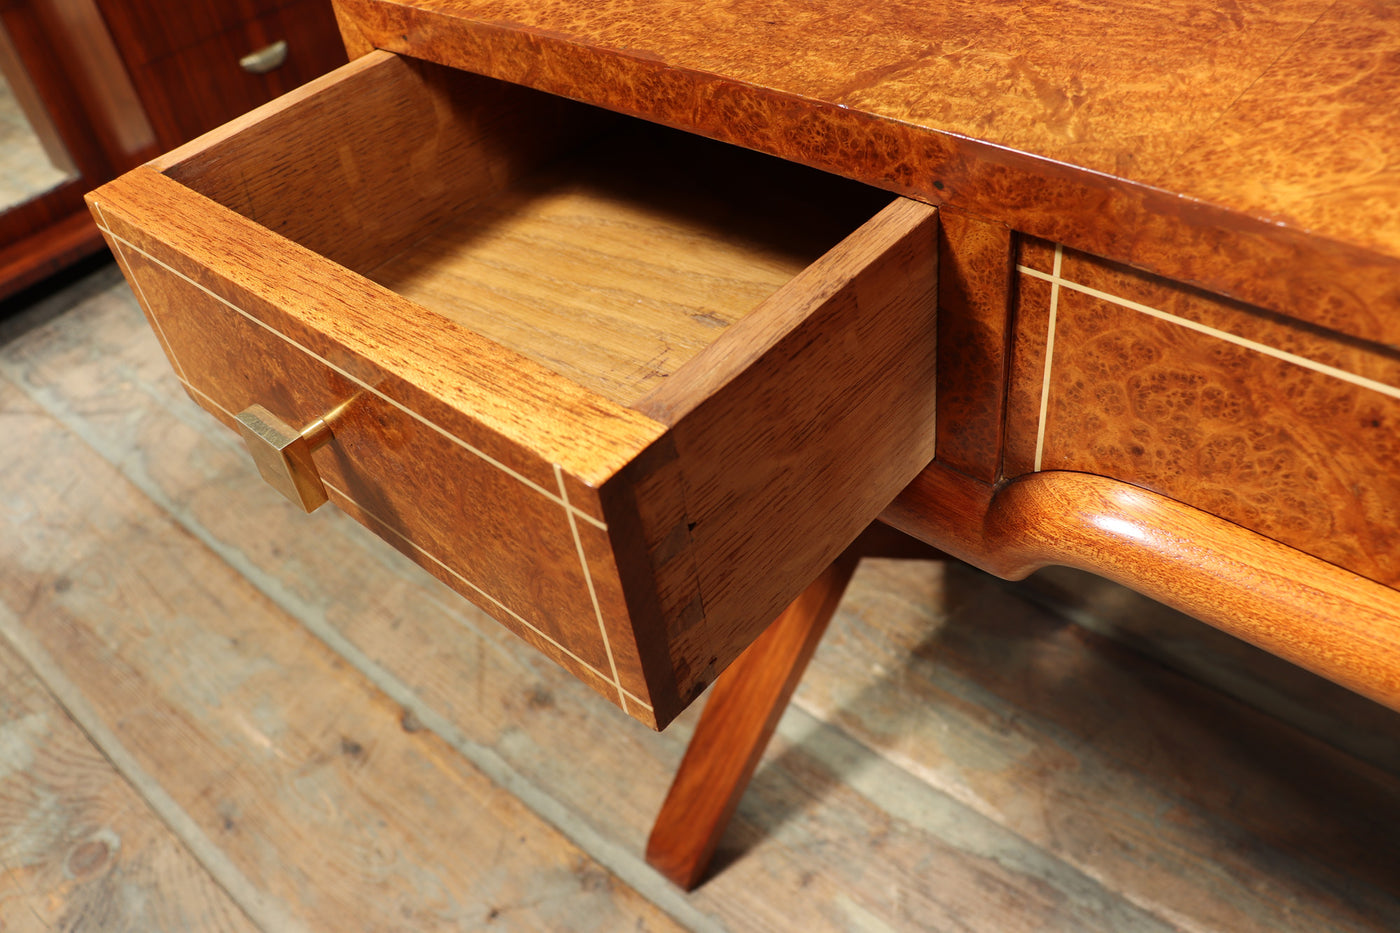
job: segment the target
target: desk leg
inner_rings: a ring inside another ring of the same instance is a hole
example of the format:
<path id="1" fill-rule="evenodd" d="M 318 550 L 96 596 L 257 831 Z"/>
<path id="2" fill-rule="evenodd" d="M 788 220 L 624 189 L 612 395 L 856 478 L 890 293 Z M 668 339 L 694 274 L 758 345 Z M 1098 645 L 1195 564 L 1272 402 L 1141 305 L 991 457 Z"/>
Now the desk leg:
<path id="1" fill-rule="evenodd" d="M 679 887 L 689 891 L 699 883 L 779 720 L 827 626 L 862 556 L 942 556 L 931 548 L 877 523 L 834 561 L 716 681 L 686 753 L 649 838 L 646 861 Z"/>

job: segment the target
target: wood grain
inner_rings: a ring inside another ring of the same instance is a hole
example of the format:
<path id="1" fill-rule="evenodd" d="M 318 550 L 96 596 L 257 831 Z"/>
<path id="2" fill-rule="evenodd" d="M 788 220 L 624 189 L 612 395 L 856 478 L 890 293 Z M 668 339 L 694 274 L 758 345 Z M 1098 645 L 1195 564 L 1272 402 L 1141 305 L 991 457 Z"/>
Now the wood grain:
<path id="1" fill-rule="evenodd" d="M 386 395 L 542 487 L 549 488 L 555 463 L 590 487 L 597 486 L 661 434 L 658 423 L 585 390 L 532 361 L 441 318 L 424 314 L 422 308 L 210 201 L 158 173 L 139 169 L 89 195 L 114 235 L 204 291 L 215 294 L 364 385 Z M 277 254 L 302 271 L 292 281 L 265 258 Z"/>
<path id="2" fill-rule="evenodd" d="M 898 0 L 816 8 L 782 1 L 756 15 L 740 0 L 716 0 L 678 15 L 674 7 L 449 0 L 427 3 L 339 0 L 341 15 L 364 42 L 579 99 L 810 164 L 904 194 L 977 214 L 1033 234 L 1307 319 L 1316 312 L 1347 321 L 1348 334 L 1398 344 L 1400 233 L 1389 206 L 1397 193 L 1393 174 L 1379 169 L 1364 195 L 1289 184 L 1286 164 L 1299 139 L 1314 140 L 1308 162 L 1388 151 L 1388 103 L 1397 92 L 1390 13 L 1384 3 L 1346 3 L 1327 18 L 1324 0 L 1297 0 L 1249 10 L 1213 0 L 1134 4 L 966 2 L 916 9 Z M 1358 40 L 1377 50 L 1357 83 L 1326 84 L 1302 127 L 1279 121 L 1239 160 L 1227 146 L 1212 146 L 1210 164 L 1189 170 L 1190 154 L 1221 122 L 1246 135 L 1255 117 L 1291 113 L 1289 94 L 1309 95 L 1308 62 L 1319 61 L 1343 76 Z M 1245 93 L 1267 74 L 1258 111 Z"/>
<path id="3" fill-rule="evenodd" d="M 53 223 L 22 241 L 0 249 L 0 296 L 0 300 L 8 298 L 74 264 L 83 258 L 101 252 L 105 245 L 101 234 L 87 213 L 76 210 L 68 216 Z"/>
<path id="4" fill-rule="evenodd" d="M 196 12 L 223 5 L 222 22 L 234 21 L 224 30 L 130 66 L 132 80 L 142 97 L 148 117 L 163 148 L 176 146 L 346 63 L 346 57 L 329 4 L 321 0 L 282 0 L 274 6 L 262 0 L 256 5 L 270 7 L 261 11 L 242 9 L 230 17 L 228 4 L 198 4 Z M 288 43 L 285 62 L 267 73 L 253 73 L 241 68 L 240 58 L 280 41 Z M 183 2 L 160 5 L 170 16 L 149 17 L 179 21 Z"/>
<path id="5" fill-rule="evenodd" d="M 925 471 L 881 518 L 951 555 L 1008 579 L 1019 579 L 1042 566 L 1061 565 L 1088 570 L 1137 590 L 1394 709 L 1400 709 L 1400 596 L 1393 590 L 1189 506 L 1113 479 L 1071 472 L 1043 472 L 1024 477 L 996 490 L 935 466 Z"/>
<path id="6" fill-rule="evenodd" d="M 44 106 L 45 135 L 55 134 L 49 144 L 62 146 L 73 177 L 0 213 L 0 298 L 7 298 L 101 248 L 93 228 L 87 224 L 82 206 L 83 191 L 154 154 L 154 141 L 100 17 L 89 2 L 68 3 L 60 10 L 54 2 L 0 4 L 0 24 L 6 36 L 0 53 L 11 60 L 7 67 L 24 71 L 19 93 L 29 86 L 34 91 L 29 106 Z"/>
<path id="7" fill-rule="evenodd" d="M 473 76 L 379 54 L 159 161 L 170 176 L 252 220 L 624 405 L 634 401 L 875 212 L 885 200 L 876 192 L 724 147 L 632 126 L 573 155 L 571 151 L 609 124 L 603 114 Z M 567 166 L 541 176 L 530 175 L 540 163 L 563 158 Z M 381 143 L 385 136 L 414 141 L 415 155 Z"/>
<path id="8" fill-rule="evenodd" d="M 1288 227 L 1306 224 L 1320 236 L 1351 240 L 1381 251 L 1393 251 L 1400 225 L 1400 202 L 1393 196 L 1400 173 L 1383 141 L 1394 128 L 1393 109 L 1388 105 L 1400 80 L 1400 66 L 1393 53 L 1400 44 L 1400 19 L 1391 5 L 1375 0 L 1345 0 L 1329 5 L 1297 43 L 1290 47 L 1183 157 L 1173 170 L 1192 176 L 1200 196 L 1219 203 L 1247 199 L 1261 215 Z M 1296 132 L 1303 126 L 1326 127 L 1326 132 Z"/>
<path id="9" fill-rule="evenodd" d="M 700 883 L 780 718 L 842 597 L 859 557 L 849 549 L 820 575 L 725 672 L 715 684 L 649 836 L 646 851 L 648 863 L 687 892 Z"/>
<path id="10" fill-rule="evenodd" d="M 706 142 L 643 130 L 598 142 L 579 180 L 522 187 L 522 178 L 597 120 L 560 101 L 385 54 L 371 55 L 94 193 L 90 199 L 178 372 L 199 402 L 225 421 L 254 402 L 297 425 L 351 402 L 318 462 L 337 503 L 637 716 L 659 727 L 679 712 L 889 501 L 933 454 L 937 248 L 935 211 L 912 201 L 897 202 L 864 224 L 887 195 Z M 424 147 L 382 188 L 359 182 L 405 157 L 386 137 Z M 394 290 L 355 272 L 416 241 L 409 253 L 369 272 Z M 816 494 L 853 492 L 837 509 Z"/>
<path id="11" fill-rule="evenodd" d="M 605 118 L 599 113 L 495 82 L 383 53 L 363 58 L 286 95 L 151 163 L 173 179 L 266 228 L 354 271 L 365 273 L 394 257 L 446 221 L 458 216 L 558 155 L 566 143 L 592 132 Z"/>
<path id="12" fill-rule="evenodd" d="M 793 702 L 795 708 L 848 731 L 863 746 L 1096 879 L 1179 929 L 1312 933 L 1386 929 L 1400 918 L 1394 860 L 1395 777 L 1328 744 L 1356 717 L 1357 735 L 1375 748 L 1394 745 L 1398 715 L 1353 694 L 1314 721 L 1328 725 L 1311 739 L 1248 701 L 1232 701 L 1171 666 L 1158 630 L 1151 641 L 1119 642 L 1082 627 L 1029 593 L 1043 571 L 1022 584 L 997 584 L 967 565 L 864 561 Z M 1305 702 L 1333 686 L 1300 669 L 1275 679 L 1284 663 L 1236 641 L 1233 671 L 1214 686 L 1237 689 L 1247 677 L 1260 687 L 1294 691 Z M 1099 596 L 1092 619 L 1083 611 L 1071 616 L 1082 624 L 1133 626 L 1151 601 L 1101 579 L 1078 594 Z M 1171 634 L 1176 650 L 1210 651 L 1231 638 L 1184 617 Z M 788 765 L 781 751 L 768 768 Z"/>
<path id="13" fill-rule="evenodd" d="M 658 736 L 598 700 L 585 686 L 393 554 L 343 515 L 324 509 L 306 522 L 247 470 L 234 437 L 188 405 L 150 337 L 139 332 L 135 307 L 91 306 L 76 328 L 45 328 L 8 354 L 6 371 L 49 404 L 229 561 L 353 657 L 367 656 L 460 729 L 466 748 L 479 748 L 508 762 L 526 784 L 541 788 L 617 853 L 641 853 L 650 822 L 682 753 L 688 720 Z M 760 769 L 752 803 L 742 809 L 722 856 L 728 868 L 693 896 L 696 929 L 765 930 L 792 924 L 834 933 L 859 922 L 917 929 L 973 911 L 995 927 L 1035 923 L 1050 929 L 1118 932 L 1125 921 L 1151 933 L 1170 929 L 981 817 L 958 829 L 967 812 L 932 789 L 901 784 L 899 774 L 869 762 L 858 770 L 873 781 L 849 788 L 839 742 L 822 735 L 803 739 L 803 726 L 779 738 L 778 770 Z M 911 808 L 893 817 L 888 808 L 907 798 Z M 929 886 L 929 871 L 952 881 Z"/>
<path id="14" fill-rule="evenodd" d="M 1400 582 L 1400 482 L 1391 466 L 1400 459 L 1400 356 L 1388 348 L 1363 343 L 1066 250 L 1056 300 L 1055 344 L 1044 419 L 1043 468 L 1073 470 L 1109 476 L 1149 488 L 1390 586 Z M 1044 284 L 1022 288 L 1018 317 L 1026 359 L 1043 352 L 1041 330 L 1049 308 Z M 1032 366 L 1018 370 L 1014 396 L 1039 397 L 1043 375 Z M 1029 448 L 1033 421 L 1023 416 L 1015 421 L 1016 449 Z"/>
<path id="15" fill-rule="evenodd" d="M 1015 297 L 1012 347 L 1006 392 L 1006 419 L 1003 431 L 1002 476 L 1015 477 L 1037 470 L 1037 456 L 1042 440 L 1040 429 L 1049 333 L 1051 304 L 1058 310 L 1058 295 L 1053 285 L 1039 278 L 1019 274 L 1015 281 Z"/>
<path id="16" fill-rule="evenodd" d="M 1076 624 L 1225 696 L 1229 696 L 1376 769 L 1400 777 L 1400 733 L 1395 729 L 1396 713 L 1357 694 L 1160 603 L 1104 579 L 1068 568 L 1045 568 L 1032 574 L 1022 585 L 1027 595 L 1039 600 L 1048 611 L 1067 614 Z"/>
<path id="17" fill-rule="evenodd" d="M 351 400 L 334 422 L 334 439 L 313 456 L 334 502 L 461 593 L 485 606 L 501 623 L 616 701 L 620 700 L 613 659 L 601 637 L 592 594 L 601 593 L 610 609 L 617 576 L 585 578 L 574 531 L 553 477 L 540 470 L 533 486 L 354 382 L 140 254 L 123 247 L 126 271 L 151 307 L 169 351 L 195 399 L 228 425 L 233 415 L 254 403 L 270 405 L 300 425 Z M 641 672 L 633 663 L 617 670 L 623 688 L 647 703 L 651 698 Z"/>
<path id="18" fill-rule="evenodd" d="M 815 579 L 716 682 L 648 837 L 646 861 L 676 885 L 689 892 L 701 882 L 784 711 L 840 603 L 859 562 L 869 557 L 940 559 L 944 555 L 876 521 Z"/>
<path id="19" fill-rule="evenodd" d="M 1028 602 L 1023 590 L 967 569 L 883 561 L 863 564 L 720 850 L 720 871 L 684 902 L 693 913 L 675 915 L 690 929 L 927 930 L 953 927 L 1166 933 L 1187 925 L 1252 933 L 1378 933 L 1396 926 L 1395 877 L 1383 859 L 1394 784 L 1364 788 L 1381 773 L 1223 697 Z M 520 788 L 546 789 L 557 810 L 595 834 L 585 846 L 643 888 L 639 854 L 694 719 L 689 712 L 661 736 L 633 722 L 334 509 L 298 516 L 247 469 L 235 436 L 188 404 L 128 293 L 114 291 L 55 321 L 28 323 L 23 338 L 0 350 L 0 371 L 56 415 L 69 430 L 159 503 L 161 509 L 358 666 L 432 708 L 456 724 L 458 748 L 508 762 Z M 1372 746 L 1393 743 L 1395 714 L 1373 709 L 1390 720 L 1356 719 Z M 1102 601 L 1105 621 L 1137 609 Z M 1323 735 L 1347 731 L 1345 716 Z"/>
<path id="20" fill-rule="evenodd" d="M 879 192 L 728 147 L 633 123 L 567 158 L 567 163 L 483 202 L 367 273 L 371 279 L 623 405 L 635 404 L 717 337 L 879 210 L 890 199 Z"/>
<path id="21" fill-rule="evenodd" d="M 43 0 L 18 5 L 29 17 L 20 46 L 24 53 L 26 70 L 36 79 L 48 103 L 49 115 L 55 121 L 69 151 L 91 185 L 154 154 L 158 145 L 144 111 L 145 104 L 130 79 L 120 45 L 115 43 L 95 0 Z M 93 171 L 85 151 L 91 138 L 96 138 L 107 172 Z M 15 26 L 14 12 L 6 10 L 7 26 Z M 58 59 L 44 61 L 46 51 Z"/>
<path id="22" fill-rule="evenodd" d="M 938 362 L 937 460 L 988 483 L 998 478 L 1001 466 L 1005 400 L 1010 339 L 1009 325 L 1013 278 L 1013 235 L 1007 227 L 941 209 L 940 214 Z"/>
<path id="23" fill-rule="evenodd" d="M 449 928 L 486 923 L 503 916 L 522 928 L 677 929 L 664 914 L 626 887 L 433 735 L 404 721 L 404 709 L 370 686 L 338 656 L 277 609 L 218 557 L 186 534 L 78 439 L 41 414 L 16 409 L 12 384 L 0 386 L 10 422 L 31 422 L 33 443 L 5 448 L 4 472 L 44 477 L 4 500 L 5 534 L 0 537 L 0 602 L 24 609 L 4 621 L 81 691 L 94 716 L 230 863 L 288 922 L 275 928 L 352 930 Z"/>
<path id="24" fill-rule="evenodd" d="M 179 3 L 130 4 L 114 0 L 96 0 L 111 31 L 122 46 L 127 60 L 133 64 L 142 64 L 197 45 L 203 40 L 237 27 L 250 17 L 262 15 L 291 4 L 294 0 L 238 0 L 237 4 L 215 0 L 185 0 Z"/>
<path id="25" fill-rule="evenodd" d="M 59 929 L 105 929 L 186 930 L 195 933 L 250 933 L 257 928 L 216 884 L 46 690 L 42 682 L 0 636 L 0 867 L 0 927 L 12 933 Z M 16 412 L 15 393 L 11 389 L 3 395 L 6 412 Z M 8 606 L 0 605 L 5 628 L 13 624 Z"/>
<path id="26" fill-rule="evenodd" d="M 672 655 L 680 697 L 690 699 L 745 648 L 864 528 L 933 455 L 935 406 L 937 255 L 937 212 L 916 202 L 901 199 L 779 291 L 763 308 L 731 327 L 638 406 L 654 418 L 669 421 L 685 482 L 688 536 L 705 616 L 674 636 Z M 683 574 L 691 571 L 683 562 L 669 561 Z"/>

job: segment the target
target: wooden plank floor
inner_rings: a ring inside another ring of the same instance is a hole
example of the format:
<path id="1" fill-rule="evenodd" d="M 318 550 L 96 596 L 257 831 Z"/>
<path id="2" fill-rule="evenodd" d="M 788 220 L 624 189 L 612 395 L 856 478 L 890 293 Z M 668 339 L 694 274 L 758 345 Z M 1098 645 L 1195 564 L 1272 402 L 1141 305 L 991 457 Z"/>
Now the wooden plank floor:
<path id="1" fill-rule="evenodd" d="M 258 481 L 235 439 L 182 396 L 119 275 L 104 266 L 0 325 L 0 930 L 716 930 L 1161 931 L 1396 931 L 1400 922 L 1400 718 L 1110 585 L 1062 572 L 1016 587 L 960 567 L 880 560 L 863 565 L 721 849 L 718 874 L 690 896 L 674 891 L 640 861 L 646 834 L 694 720 L 693 711 L 661 736 L 634 724 L 333 509 L 299 516 Z"/>

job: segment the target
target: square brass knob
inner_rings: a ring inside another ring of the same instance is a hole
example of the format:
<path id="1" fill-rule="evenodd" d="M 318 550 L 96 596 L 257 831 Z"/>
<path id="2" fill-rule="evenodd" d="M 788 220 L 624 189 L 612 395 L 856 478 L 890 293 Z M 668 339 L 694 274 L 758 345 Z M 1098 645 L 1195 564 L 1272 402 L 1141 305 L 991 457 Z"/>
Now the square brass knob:
<path id="1" fill-rule="evenodd" d="M 319 419 L 305 429 L 299 430 L 256 403 L 237 415 L 240 432 L 263 479 L 290 501 L 310 513 L 327 501 L 328 496 L 312 457 L 312 452 L 331 438 L 331 432 L 326 418 Z"/>

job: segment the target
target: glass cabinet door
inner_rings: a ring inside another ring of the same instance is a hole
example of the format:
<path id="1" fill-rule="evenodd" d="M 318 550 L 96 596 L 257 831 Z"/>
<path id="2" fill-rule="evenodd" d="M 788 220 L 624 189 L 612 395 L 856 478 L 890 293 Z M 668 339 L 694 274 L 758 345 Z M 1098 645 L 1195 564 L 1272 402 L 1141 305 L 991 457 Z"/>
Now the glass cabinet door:
<path id="1" fill-rule="evenodd" d="M 82 196 L 89 190 L 155 154 L 155 140 L 142 105 L 131 85 L 129 74 L 94 0 L 0 0 L 0 301 L 103 246 L 102 238 L 88 215 Z"/>
<path id="2" fill-rule="evenodd" d="M 77 169 L 4 27 L 0 23 L 0 213 L 77 178 Z"/>

